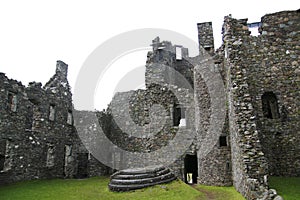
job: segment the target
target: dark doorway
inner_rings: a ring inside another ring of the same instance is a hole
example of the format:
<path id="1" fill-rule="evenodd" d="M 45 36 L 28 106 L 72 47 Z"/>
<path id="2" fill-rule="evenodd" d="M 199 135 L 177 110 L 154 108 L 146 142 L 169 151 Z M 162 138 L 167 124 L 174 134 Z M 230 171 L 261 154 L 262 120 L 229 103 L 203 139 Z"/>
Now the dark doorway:
<path id="1" fill-rule="evenodd" d="M 196 184 L 197 182 L 198 172 L 198 168 L 197 155 L 191 155 L 187 154 L 184 160 L 185 178 L 185 182 L 191 184 Z"/>
<path id="2" fill-rule="evenodd" d="M 78 166 L 77 173 L 77 178 L 87 178 L 88 174 L 88 169 L 87 171 L 88 165 L 88 153 L 80 153 L 78 154 L 77 155 Z"/>

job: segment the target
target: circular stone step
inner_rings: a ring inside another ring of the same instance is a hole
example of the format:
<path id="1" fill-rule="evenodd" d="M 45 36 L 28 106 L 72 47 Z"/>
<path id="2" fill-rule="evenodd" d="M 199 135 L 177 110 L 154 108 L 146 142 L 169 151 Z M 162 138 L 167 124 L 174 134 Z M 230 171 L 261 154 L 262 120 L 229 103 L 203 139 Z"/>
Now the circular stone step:
<path id="1" fill-rule="evenodd" d="M 151 173 L 137 174 L 117 174 L 113 175 L 113 178 L 116 179 L 123 179 L 128 180 L 133 179 L 137 179 L 152 178 L 157 176 L 166 174 L 170 172 L 171 171 L 167 168 L 165 169 L 164 169 L 155 173 Z"/>
<path id="2" fill-rule="evenodd" d="M 175 175 L 170 171 L 170 169 L 164 167 L 160 165 L 161 166 L 151 166 L 143 168 L 135 168 L 131 169 L 121 170 L 115 173 L 111 176 L 111 178 L 110 182 L 108 186 L 111 191 L 126 191 L 138 189 L 159 184 L 167 183 L 172 181 L 176 179 Z"/>

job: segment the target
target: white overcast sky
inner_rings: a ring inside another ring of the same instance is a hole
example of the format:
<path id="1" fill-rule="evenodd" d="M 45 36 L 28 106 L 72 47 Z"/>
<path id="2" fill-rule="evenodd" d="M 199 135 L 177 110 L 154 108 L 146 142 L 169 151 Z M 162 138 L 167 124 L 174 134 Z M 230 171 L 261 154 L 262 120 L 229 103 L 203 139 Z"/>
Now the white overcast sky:
<path id="1" fill-rule="evenodd" d="M 56 60 L 61 60 L 69 64 L 69 72 L 68 77 L 71 87 L 73 88 L 80 68 L 85 60 L 93 50 L 103 42 L 118 34 L 135 29 L 146 28 L 162 28 L 178 32 L 192 39 L 197 41 L 197 31 L 196 24 L 200 22 L 213 21 L 215 43 L 218 47 L 221 43 L 221 27 L 225 15 L 231 14 L 235 18 L 249 18 L 248 22 L 260 21 L 261 16 L 270 13 L 285 10 L 295 10 L 300 8 L 300 1 L 292 0 L 261 0 L 237 1 L 229 0 L 223 1 L 209 0 L 205 1 L 195 0 L 178 1 L 156 0 L 147 1 L 135 0 L 86 1 L 65 1 L 61 0 L 41 1 L 28 0 L 24 1 L 17 1 L 13 0 L 7 1 L 1 0 L 0 5 L 0 72 L 4 72 L 10 78 L 20 80 L 25 86 L 31 81 L 46 83 L 55 71 Z M 114 89 L 108 86 L 117 84 L 119 77 L 109 75 L 104 84 L 104 90 L 101 94 L 102 103 L 96 106 L 99 110 L 108 103 Z M 130 55 L 117 61 L 114 65 L 123 67 L 127 64 L 139 66 L 144 64 L 146 59 L 146 52 L 138 52 L 134 55 Z M 119 73 L 115 71 L 111 73 Z"/>

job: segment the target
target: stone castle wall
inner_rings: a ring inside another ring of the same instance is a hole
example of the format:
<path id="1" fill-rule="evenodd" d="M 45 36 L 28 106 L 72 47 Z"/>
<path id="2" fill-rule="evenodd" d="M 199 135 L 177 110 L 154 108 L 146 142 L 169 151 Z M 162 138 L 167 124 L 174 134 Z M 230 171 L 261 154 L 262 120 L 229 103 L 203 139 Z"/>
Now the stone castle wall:
<path id="1" fill-rule="evenodd" d="M 67 65 L 59 60 L 57 64 L 56 73 L 43 88 L 40 83 L 31 83 L 26 87 L 0 72 L 0 184 L 38 178 L 63 178 L 98 176 L 111 173 L 118 168 L 134 167 L 144 162 L 148 164 L 153 160 L 131 159 L 105 144 L 102 149 L 108 152 L 108 163 L 112 168 L 102 165 L 89 151 L 97 147 L 97 139 L 104 141 L 106 136 L 115 146 L 130 152 L 152 153 L 170 144 L 180 129 L 183 131 L 182 140 L 189 139 L 191 146 L 174 146 L 163 156 L 170 157 L 181 148 L 186 148 L 185 152 L 170 165 L 177 177 L 186 180 L 187 167 L 186 158 L 196 158 L 196 174 L 198 183 L 210 185 L 234 185 L 236 189 L 248 199 L 273 199 L 276 195 L 268 188 L 268 175 L 287 176 L 300 176 L 299 105 L 300 70 L 299 66 L 300 16 L 298 10 L 269 14 L 262 17 L 259 36 L 252 36 L 247 25 L 247 19 L 238 20 L 228 16 L 224 18 L 222 46 L 215 51 L 211 22 L 198 23 L 199 55 L 192 58 L 188 56 L 188 49 L 156 38 L 152 41 L 153 51 L 148 52 L 145 73 L 146 89 L 126 92 L 116 94 L 108 108 L 104 112 L 80 111 L 73 111 L 72 96 L 67 79 Z M 98 138 L 99 124 L 106 135 Z M 76 130 L 73 124 L 73 117 L 76 113 L 76 120 Z M 86 148 L 81 144 L 80 138 L 87 144 Z M 155 133 L 152 138 L 151 133 L 158 129 Z"/>
<path id="2" fill-rule="evenodd" d="M 237 20 L 230 17 L 225 18 L 223 30 L 224 49 L 225 53 L 224 69 L 227 81 L 226 85 L 228 91 L 230 131 L 232 151 L 233 173 L 233 179 L 235 187 L 248 199 L 262 197 L 267 194 L 267 174 L 290 176 L 299 176 L 299 172 L 297 168 L 299 160 L 299 137 L 299 128 L 296 124 L 299 118 L 298 108 L 299 96 L 299 79 L 297 73 L 298 67 L 296 63 L 299 58 L 299 26 L 296 21 L 299 21 L 299 11 L 292 11 L 290 12 L 282 12 L 264 16 L 260 30 L 263 33 L 257 37 L 251 36 L 245 20 Z M 284 110 L 286 106 L 290 107 L 288 111 Z"/>
<path id="3" fill-rule="evenodd" d="M 9 79 L 2 73 L 0 75 L 0 109 L 0 154 L 1 158 L 0 162 L 0 184 L 24 180 L 37 179 L 86 177 L 88 174 L 88 153 L 82 144 L 73 125 L 73 113 L 72 96 L 67 79 L 67 65 L 59 60 L 55 74 L 42 89 L 42 84 L 33 82 L 26 87 L 19 82 Z"/>

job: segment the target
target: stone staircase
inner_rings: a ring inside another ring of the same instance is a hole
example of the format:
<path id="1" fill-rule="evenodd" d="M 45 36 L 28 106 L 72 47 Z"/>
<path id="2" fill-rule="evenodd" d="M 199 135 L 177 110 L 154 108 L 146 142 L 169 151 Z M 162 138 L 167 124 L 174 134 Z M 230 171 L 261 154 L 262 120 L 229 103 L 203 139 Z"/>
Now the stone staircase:
<path id="1" fill-rule="evenodd" d="M 175 175 L 169 169 L 162 166 L 148 166 L 150 167 L 140 168 L 128 169 L 119 171 L 115 173 L 111 176 L 111 178 L 110 182 L 108 186 L 111 191 L 126 191 L 140 189 L 146 187 L 170 182 L 176 179 Z"/>

